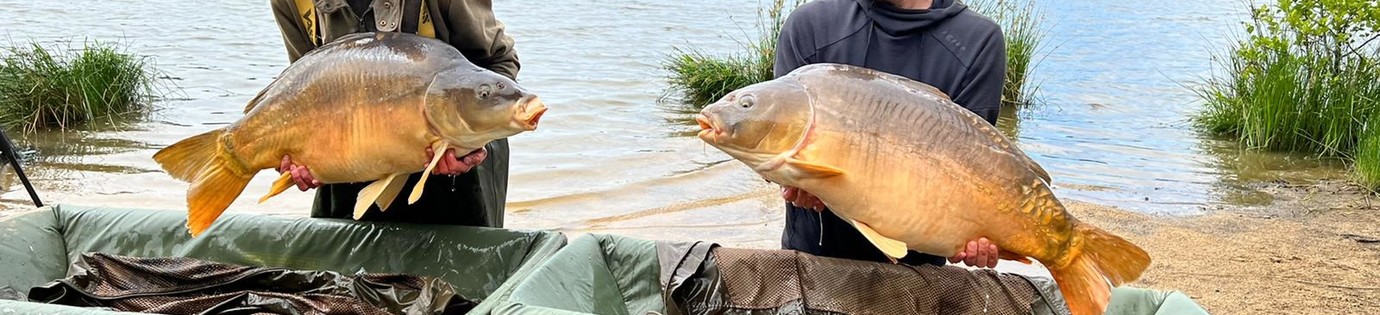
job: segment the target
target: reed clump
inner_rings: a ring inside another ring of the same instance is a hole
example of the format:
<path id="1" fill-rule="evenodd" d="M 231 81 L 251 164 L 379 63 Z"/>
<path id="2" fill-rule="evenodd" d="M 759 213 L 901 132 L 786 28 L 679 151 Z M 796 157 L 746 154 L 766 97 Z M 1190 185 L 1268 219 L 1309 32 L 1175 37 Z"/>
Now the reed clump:
<path id="1" fill-rule="evenodd" d="M 0 127 L 28 132 L 54 128 L 63 130 L 102 119 L 123 119 L 143 116 L 150 112 L 158 80 L 147 59 L 124 52 L 115 45 L 98 42 L 83 45 L 80 49 L 58 50 L 33 42 L 3 48 L 0 59 Z"/>

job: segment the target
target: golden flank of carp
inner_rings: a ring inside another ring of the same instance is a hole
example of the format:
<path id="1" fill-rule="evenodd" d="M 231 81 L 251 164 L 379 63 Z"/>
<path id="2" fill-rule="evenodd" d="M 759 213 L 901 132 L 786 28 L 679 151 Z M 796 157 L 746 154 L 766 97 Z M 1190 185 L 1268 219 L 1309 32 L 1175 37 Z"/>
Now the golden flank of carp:
<path id="1" fill-rule="evenodd" d="M 191 183 L 187 197 L 189 210 L 187 226 L 192 236 L 200 235 L 238 197 L 254 175 L 264 169 L 276 168 L 286 154 L 296 164 L 308 166 L 312 176 L 323 184 L 373 182 L 359 193 L 354 216 L 357 220 L 374 203 L 384 211 L 402 190 L 407 175 L 419 172 L 430 173 L 448 147 L 461 154 L 480 148 L 489 142 L 535 129 L 547 106 L 508 78 L 470 63 L 459 51 L 442 41 L 403 33 L 360 33 L 343 37 L 302 56 L 247 104 L 245 116 L 228 126 L 185 139 L 157 152 L 153 157 L 171 177 Z M 280 193 L 292 186 L 289 172 L 279 178 L 260 202 Z M 416 202 L 427 179 L 425 175 L 409 195 L 409 203 Z M 433 148 L 436 156 L 427 165 L 426 148 Z"/>
<path id="2" fill-rule="evenodd" d="M 894 260 L 912 250 L 944 257 L 954 256 L 971 240 L 986 236 L 1003 250 L 1003 259 L 1027 261 L 1026 257 L 1034 258 L 1048 267 L 1075 315 L 1102 314 L 1110 298 L 1110 287 L 1137 280 L 1150 263 L 1150 256 L 1135 244 L 1070 216 L 1049 188 L 1049 174 L 982 118 L 952 102 L 945 94 L 931 86 L 899 76 L 860 67 L 836 64 L 811 64 L 779 78 L 738 89 L 703 109 L 697 119 L 702 127 L 699 138 L 745 164 L 771 182 L 799 188 L 817 196 L 833 212 L 856 227 L 873 244 Z"/>

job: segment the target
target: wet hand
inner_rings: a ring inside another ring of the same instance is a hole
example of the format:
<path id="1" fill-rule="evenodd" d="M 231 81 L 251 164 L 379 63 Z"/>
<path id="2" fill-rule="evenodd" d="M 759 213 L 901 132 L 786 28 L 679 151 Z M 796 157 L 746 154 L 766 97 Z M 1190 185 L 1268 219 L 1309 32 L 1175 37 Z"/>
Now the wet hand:
<path id="1" fill-rule="evenodd" d="M 487 152 L 484 148 L 480 148 L 460 157 L 456 157 L 453 149 L 448 149 L 433 170 L 431 174 L 442 175 L 458 175 L 469 171 L 482 162 L 487 156 Z M 426 149 L 428 162 L 434 158 L 434 151 L 431 147 Z"/>
<path id="2" fill-rule="evenodd" d="M 292 163 L 290 157 L 285 155 L 281 161 L 278 170 L 280 174 L 290 172 L 292 179 L 298 188 L 302 191 L 319 187 L 321 183 L 313 178 L 306 166 L 300 166 Z"/>
<path id="3" fill-rule="evenodd" d="M 947 259 L 951 263 L 957 263 L 961 261 L 967 265 L 982 268 L 993 268 L 997 265 L 1000 252 L 997 246 L 984 237 L 968 242 L 964 249 L 954 256 Z"/>
<path id="4" fill-rule="evenodd" d="M 822 211 L 826 208 L 822 201 L 815 196 L 805 191 L 795 187 L 782 186 L 782 194 L 783 198 L 794 206 L 818 211 Z"/>

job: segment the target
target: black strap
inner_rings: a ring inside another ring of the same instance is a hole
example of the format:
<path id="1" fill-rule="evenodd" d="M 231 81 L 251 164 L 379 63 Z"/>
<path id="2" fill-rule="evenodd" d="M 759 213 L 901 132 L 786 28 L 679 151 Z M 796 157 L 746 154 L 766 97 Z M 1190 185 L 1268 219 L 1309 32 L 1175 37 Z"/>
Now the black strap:
<path id="1" fill-rule="evenodd" d="M 422 0 L 400 0 L 404 3 L 402 19 L 400 22 L 399 30 L 406 33 L 415 34 L 419 31 L 419 20 L 421 10 L 429 10 L 429 8 L 420 7 L 423 5 Z"/>

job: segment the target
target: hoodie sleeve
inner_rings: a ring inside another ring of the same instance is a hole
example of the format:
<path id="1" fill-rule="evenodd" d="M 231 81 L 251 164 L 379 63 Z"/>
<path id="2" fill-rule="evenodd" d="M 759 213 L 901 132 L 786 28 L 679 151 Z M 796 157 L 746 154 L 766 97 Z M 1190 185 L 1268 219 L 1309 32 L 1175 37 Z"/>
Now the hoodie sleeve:
<path id="1" fill-rule="evenodd" d="M 271 0 L 271 7 L 275 19 L 279 27 L 288 55 L 289 62 L 294 62 L 307 52 L 315 48 L 315 46 L 308 38 L 307 30 L 305 30 L 297 16 L 298 10 L 293 0 Z"/>
<path id="2" fill-rule="evenodd" d="M 475 64 L 515 80 L 521 64 L 514 48 L 515 40 L 505 33 L 505 25 L 497 19 L 492 10 L 492 0 L 482 0 L 478 1 L 441 1 L 440 7 L 449 36 L 447 41 L 453 45 Z"/>
<path id="3" fill-rule="evenodd" d="M 809 12 L 808 5 L 791 13 L 783 24 L 776 47 L 773 68 L 773 78 L 778 78 L 798 68 L 809 64 L 803 56 L 812 52 L 813 47 L 802 47 L 802 45 L 809 45 L 813 43 L 810 31 L 808 27 Z"/>
<path id="4" fill-rule="evenodd" d="M 1006 59 L 1004 38 L 1000 30 L 996 30 L 986 41 L 970 66 L 954 98 L 955 102 L 968 108 L 995 126 L 1000 111 L 1002 94 L 1006 71 Z"/>

